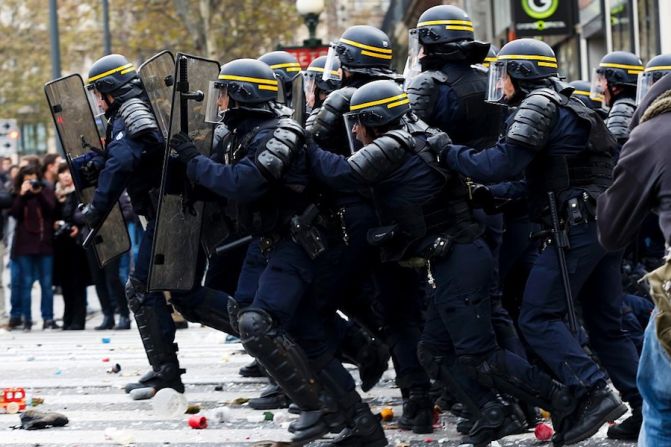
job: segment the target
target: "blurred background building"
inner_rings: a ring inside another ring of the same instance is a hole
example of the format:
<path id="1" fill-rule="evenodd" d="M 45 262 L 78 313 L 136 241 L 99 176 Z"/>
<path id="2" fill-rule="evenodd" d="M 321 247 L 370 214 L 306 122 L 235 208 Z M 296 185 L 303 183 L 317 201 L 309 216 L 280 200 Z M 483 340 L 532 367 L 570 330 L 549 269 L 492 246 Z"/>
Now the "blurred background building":
<path id="1" fill-rule="evenodd" d="M 605 53 L 616 50 L 624 50 L 636 53 L 646 62 L 657 54 L 671 52 L 671 28 L 662 26 L 671 16 L 671 0 L 465 0 L 443 1 L 419 0 L 392 0 L 383 20 L 383 29 L 393 37 L 399 57 L 395 61 L 398 70 L 402 69 L 407 51 L 407 31 L 416 25 L 418 16 L 429 7 L 439 4 L 453 4 L 466 10 L 473 20 L 477 39 L 494 43 L 499 48 L 509 41 L 529 34 L 542 39 L 551 45 L 559 58 L 560 71 L 571 80 L 589 78 L 593 68 Z M 560 33 L 549 30 L 553 17 L 537 20 L 530 18 L 530 23 L 539 30 L 535 35 L 526 27 L 523 33 L 516 18 L 523 12 L 525 3 L 540 8 L 557 9 L 556 15 L 563 11 L 565 29 Z"/>

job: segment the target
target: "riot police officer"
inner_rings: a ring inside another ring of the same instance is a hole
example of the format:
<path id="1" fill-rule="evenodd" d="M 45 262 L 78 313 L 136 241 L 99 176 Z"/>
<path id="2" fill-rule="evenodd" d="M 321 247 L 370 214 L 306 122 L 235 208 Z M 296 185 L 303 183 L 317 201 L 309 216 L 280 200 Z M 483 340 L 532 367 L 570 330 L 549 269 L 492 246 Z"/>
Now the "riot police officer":
<path id="1" fill-rule="evenodd" d="M 477 148 L 487 147 L 495 142 L 499 135 L 499 127 L 496 123 L 502 123 L 502 108 L 485 102 L 488 75 L 481 65 L 488 55 L 490 44 L 474 40 L 473 24 L 469 16 L 460 8 L 450 5 L 439 5 L 429 9 L 420 16 L 416 28 L 410 31 L 411 47 L 418 48 L 417 62 L 421 67 L 421 74 L 408 82 L 407 92 L 414 112 L 429 125 L 445 131 L 456 144 L 463 144 Z"/>
<path id="2" fill-rule="evenodd" d="M 292 91 L 293 93 L 293 83 L 301 74 L 301 66 L 297 59 L 291 54 L 285 51 L 275 51 L 264 54 L 257 59 L 269 65 L 280 82 L 282 88 L 281 92 L 284 96 L 284 104 L 288 107 L 295 108 L 297 104 L 293 104 Z"/>
<path id="3" fill-rule="evenodd" d="M 277 96 L 278 82 L 270 68 L 262 62 L 250 59 L 239 59 L 224 65 L 214 86 L 218 91 L 219 100 L 212 106 L 224 109 L 223 122 L 231 132 L 232 139 L 228 144 L 227 164 L 218 163 L 199 154 L 191 140 L 184 134 L 177 134 L 170 142 L 182 162 L 186 164 L 188 177 L 197 184 L 228 199 L 238 232 L 255 236 L 248 250 L 234 298 L 230 298 L 230 316 L 237 324 L 243 346 L 260 364 L 302 411 L 300 418 L 291 426 L 294 442 L 306 442 L 318 438 L 331 430 L 343 430 L 331 445 L 387 445 L 384 433 L 379 423 L 354 390 L 352 379 L 342 365 L 330 358 L 318 366 L 309 362 L 302 348 L 293 342 L 287 333 L 292 330 L 297 312 L 305 312 L 310 304 L 302 301 L 314 276 L 313 259 L 322 254 L 324 247 L 314 223 L 314 207 L 307 193 L 308 181 L 305 159 L 303 129 L 293 120 L 281 116 L 273 104 Z M 307 324 L 298 329 L 310 330 L 315 326 Z M 311 333 L 305 338 L 319 338 L 319 334 Z"/>
<path id="4" fill-rule="evenodd" d="M 428 376 L 418 361 L 416 351 L 420 335 L 421 318 L 419 298 L 416 290 L 411 289 L 414 284 L 411 273 L 392 264 L 380 265 L 375 252 L 366 241 L 369 228 L 377 226 L 377 216 L 369 198 L 350 192 L 326 188 L 321 205 L 326 213 L 336 217 L 336 226 L 341 232 L 339 246 L 342 269 L 333 273 L 333 284 L 345 283 L 350 286 L 347 296 L 357 296 L 353 290 L 362 290 L 367 282 L 373 281 L 374 305 L 381 310 L 383 325 L 376 333 L 389 347 L 396 372 L 396 380 L 404 400 L 404 410 L 398 425 L 405 429 L 411 429 L 417 433 L 427 433 L 432 431 L 432 405 L 428 395 L 430 384 Z M 349 111 L 349 101 L 357 88 L 376 80 L 395 80 L 399 78 L 391 68 L 393 53 L 390 39 L 384 32 L 371 26 L 354 26 L 347 29 L 336 43 L 331 46 L 324 70 L 323 80 L 334 79 L 338 61 L 342 75 L 341 88 L 330 93 L 320 108 L 312 113 L 307 130 L 313 143 L 335 154 L 349 154 L 349 130 L 345 127 L 343 115 Z"/>
<path id="5" fill-rule="evenodd" d="M 152 369 L 137 382 L 126 385 L 126 393 L 138 388 L 152 389 L 149 393 L 138 395 L 145 399 L 161 388 L 170 387 L 179 392 L 184 391 L 177 355 L 177 346 L 174 342 L 175 326 L 171 316 L 171 310 L 161 292 L 146 292 L 156 215 L 155 202 L 160 184 L 163 163 L 164 141 L 142 84 L 132 64 L 123 55 L 113 54 L 104 57 L 95 62 L 89 71 L 88 87 L 108 121 L 105 140 L 106 158 L 97 179 L 97 185 L 93 201 L 83 209 L 83 217 L 93 229 L 100 225 L 125 188 L 128 192 L 135 212 L 147 219 L 147 227 L 139 251 L 137 263 L 126 286 L 126 295 L 137 324 L 150 365 Z M 208 288 L 196 287 L 191 293 L 173 295 L 173 305 L 188 318 L 226 332 L 231 332 L 226 310 L 226 296 Z M 203 262 L 200 271 L 204 269 Z"/>
<path id="6" fill-rule="evenodd" d="M 647 93 L 649 91 L 653 84 L 667 74 L 671 73 L 671 52 L 653 57 L 646 65 L 643 73 L 639 74 L 637 85 L 636 105 L 641 104 Z"/>
<path id="7" fill-rule="evenodd" d="M 596 197 L 609 185 L 617 145 L 599 118 L 579 101 L 569 97 L 572 90 L 558 80 L 556 56 L 547 44 L 531 39 L 519 39 L 503 47 L 493 68 L 490 100 L 502 100 L 518 109 L 508 120 L 505 136 L 495 147 L 479 152 L 465 147 L 453 146 L 441 154 L 443 163 L 463 174 L 482 181 L 498 181 L 525 171 L 528 186 L 531 218 L 548 228 L 549 224 L 549 191 L 559 199 L 556 204 L 562 215 L 562 230 L 568 233 L 569 250 L 565 251 L 569 285 L 575 295 L 582 302 L 583 316 L 594 350 L 608 370 L 615 386 L 630 403 L 640 400 L 635 382 L 637 359 L 635 347 L 621 330 L 620 253 L 606 253 L 597 241 L 594 207 Z M 626 408 L 607 387 L 605 374 L 585 352 L 564 321 L 568 306 L 564 292 L 556 245 L 546 243 L 530 272 L 518 323 L 528 343 L 564 384 L 573 388 L 580 401 L 579 409 L 559 427 L 558 441 L 571 444 L 591 436 L 604 423 L 625 414 Z"/>
<path id="8" fill-rule="evenodd" d="M 607 113 L 602 105 L 602 98 L 598 97 L 593 97 L 591 94 L 591 84 L 589 81 L 581 80 L 578 80 L 568 83 L 574 90 L 572 96 L 578 99 L 591 109 L 597 111 L 604 119 L 607 117 Z"/>
<path id="9" fill-rule="evenodd" d="M 327 60 L 327 56 L 321 56 L 312 61 L 304 73 L 304 84 L 306 100 L 306 104 L 309 111 L 311 119 L 316 118 L 316 112 L 321 106 L 328 95 L 335 90 L 340 88 L 340 81 L 339 62 L 337 61 L 332 65 L 330 75 L 333 77 L 329 79 L 324 79 L 324 68 Z M 308 121 L 305 127 L 310 127 L 312 122 Z"/>
<path id="10" fill-rule="evenodd" d="M 603 104 L 610 108 L 606 122 L 607 128 L 615 137 L 620 145 L 624 144 L 629 136 L 631 120 L 636 108 L 636 91 L 638 76 L 644 69 L 643 64 L 639 57 L 632 53 L 624 51 L 615 51 L 605 55 L 601 60 L 592 81 L 592 97 L 596 99 L 603 98 Z"/>

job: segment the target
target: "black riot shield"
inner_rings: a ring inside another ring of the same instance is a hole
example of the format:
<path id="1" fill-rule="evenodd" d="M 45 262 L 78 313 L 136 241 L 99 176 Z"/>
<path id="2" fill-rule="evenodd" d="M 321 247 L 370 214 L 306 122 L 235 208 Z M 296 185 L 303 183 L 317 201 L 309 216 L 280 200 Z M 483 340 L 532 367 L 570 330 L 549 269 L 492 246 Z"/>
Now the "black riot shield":
<path id="1" fill-rule="evenodd" d="M 87 96 L 82 78 L 78 74 L 74 74 L 45 83 L 45 93 L 59 138 L 62 145 L 66 160 L 71 171 L 79 201 L 83 203 L 91 203 L 95 193 L 95 184 L 85 181 L 82 171 L 91 159 L 104 154 L 102 141 Z M 118 203 L 108 213 L 101 226 L 90 230 L 93 234 L 91 240 L 98 264 L 102 267 L 110 261 L 130 249 L 130 239 Z"/>
<path id="2" fill-rule="evenodd" d="M 164 138 L 167 140 L 170 126 L 170 117 L 172 105 L 175 70 L 175 62 L 172 53 L 166 50 L 155 55 L 141 65 L 138 70 L 138 75 L 142 82 L 149 99 L 151 106 Z"/>
<path id="3" fill-rule="evenodd" d="M 149 277 L 149 290 L 182 291 L 191 289 L 194 284 L 196 272 L 196 260 L 199 248 L 204 205 L 194 194 L 194 186 L 187 178 L 184 166 L 170 154 L 169 145 L 166 145 L 166 151 L 153 245 Z M 177 53 L 174 76 L 175 82 L 173 93 L 168 135 L 172 136 L 180 132 L 187 132 L 201 153 L 209 156 L 212 147 L 213 125 L 205 121 L 206 106 L 204 98 L 210 83 L 218 78 L 220 65 L 215 61 L 179 53 Z"/>
<path id="4" fill-rule="evenodd" d="M 299 74 L 292 82 L 292 94 L 291 107 L 293 110 L 292 118 L 302 126 L 304 126 L 307 118 L 305 93 L 304 88 L 304 77 Z"/>

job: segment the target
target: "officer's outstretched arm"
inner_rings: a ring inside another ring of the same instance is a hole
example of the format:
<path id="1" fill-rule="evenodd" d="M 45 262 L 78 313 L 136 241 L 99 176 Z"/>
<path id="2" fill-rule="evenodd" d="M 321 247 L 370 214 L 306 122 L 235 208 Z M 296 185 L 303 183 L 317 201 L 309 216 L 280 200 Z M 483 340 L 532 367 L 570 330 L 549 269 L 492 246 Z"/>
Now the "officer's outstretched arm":
<path id="1" fill-rule="evenodd" d="M 133 173 L 139 162 L 142 154 L 142 147 L 138 142 L 131 139 L 122 139 L 118 140 L 114 140 L 107 145 L 107 152 L 108 156 L 104 166 L 98 177 L 98 182 L 92 203 L 97 212 L 102 216 L 106 216 L 110 209 L 115 206 L 120 197 L 127 186 Z"/>
<path id="2" fill-rule="evenodd" d="M 345 157 L 322 149 L 314 143 L 308 145 L 307 156 L 311 175 L 319 182 L 331 189 L 338 192 L 355 192 L 359 190 L 362 185 L 361 179 L 355 175 Z"/>
<path id="3" fill-rule="evenodd" d="M 480 151 L 464 146 L 452 145 L 449 150 L 443 152 L 441 158 L 447 166 L 465 176 L 482 183 L 494 183 L 513 178 L 523 171 L 536 155 L 534 151 L 506 142 L 502 140 L 494 147 Z"/>
<path id="4" fill-rule="evenodd" d="M 221 196 L 243 202 L 250 202 L 260 199 L 268 190 L 268 181 L 251 159 L 246 158 L 233 165 L 227 165 L 216 162 L 202 155 L 197 155 L 187 165 L 187 176 L 197 184 L 202 186 Z"/>

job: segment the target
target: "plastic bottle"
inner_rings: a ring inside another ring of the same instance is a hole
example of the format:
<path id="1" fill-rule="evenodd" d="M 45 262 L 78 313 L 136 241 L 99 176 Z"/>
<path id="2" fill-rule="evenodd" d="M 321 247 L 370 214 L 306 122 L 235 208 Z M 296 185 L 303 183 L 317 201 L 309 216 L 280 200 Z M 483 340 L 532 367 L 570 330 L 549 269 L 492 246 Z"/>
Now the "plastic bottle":
<path id="1" fill-rule="evenodd" d="M 170 388 L 165 388 L 158 391 L 152 399 L 152 406 L 155 414 L 160 417 L 173 418 L 183 416 L 188 406 L 188 402 L 184 394 L 178 392 Z"/>

